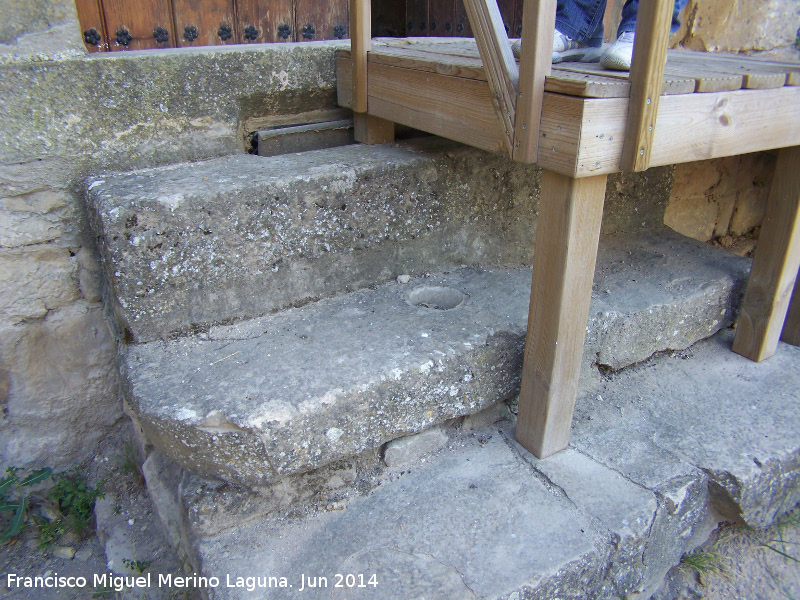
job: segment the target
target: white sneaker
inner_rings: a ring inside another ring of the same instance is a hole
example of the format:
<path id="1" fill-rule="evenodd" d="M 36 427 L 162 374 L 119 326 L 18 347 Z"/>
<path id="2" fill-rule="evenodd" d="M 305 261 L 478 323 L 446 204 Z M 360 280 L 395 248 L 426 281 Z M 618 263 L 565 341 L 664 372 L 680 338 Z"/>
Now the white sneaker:
<path id="1" fill-rule="evenodd" d="M 602 49 L 598 47 L 591 47 L 583 43 L 575 41 L 559 31 L 555 29 L 552 54 L 552 61 L 554 64 L 562 62 L 599 62 L 602 53 Z M 512 50 L 516 58 L 519 59 L 521 51 L 521 39 L 512 41 Z"/>
<path id="2" fill-rule="evenodd" d="M 618 38 L 606 51 L 599 60 L 602 67 L 612 70 L 629 71 L 631 66 L 634 42 L 634 32 L 623 32 Z"/>

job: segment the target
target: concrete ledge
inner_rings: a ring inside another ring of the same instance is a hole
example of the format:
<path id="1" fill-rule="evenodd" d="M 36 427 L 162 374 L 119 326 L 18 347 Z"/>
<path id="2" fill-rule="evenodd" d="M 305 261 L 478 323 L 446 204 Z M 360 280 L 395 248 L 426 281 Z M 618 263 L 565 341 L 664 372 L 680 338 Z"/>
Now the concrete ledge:
<path id="1" fill-rule="evenodd" d="M 122 363 L 128 401 L 150 440 L 169 458 L 198 473 L 256 486 L 269 484 L 290 473 L 308 471 L 459 416 L 473 413 L 518 393 L 531 278 L 530 269 L 464 269 L 413 280 L 405 286 L 395 282 L 234 325 L 214 328 L 196 337 L 128 346 Z M 666 231 L 603 241 L 595 284 L 600 291 L 593 301 L 584 373 L 586 388 L 596 376 L 589 368 L 602 355 L 623 357 L 613 364 L 618 368 L 664 349 L 682 348 L 730 324 L 747 274 L 748 261 Z M 633 340 L 625 324 L 631 320 L 648 322 Z M 677 270 L 682 274 L 684 286 L 672 286 Z M 699 305 L 711 307 L 695 315 L 691 312 Z M 618 268 L 620 252 L 626 257 L 623 269 Z M 680 336 L 660 335 L 678 329 Z M 626 284 L 635 277 L 639 287 Z"/>
<path id="2" fill-rule="evenodd" d="M 337 41 L 97 53 L 86 57 L 44 62 L 13 62 L 0 65 L 0 91 L 4 102 L 0 117 L 0 128 L 4 133 L 0 149 L 0 164 L 57 156 L 127 169 L 243 152 L 245 122 L 259 118 L 335 107 L 335 52 L 349 43 Z M 255 121 L 250 132 L 260 128 Z"/>

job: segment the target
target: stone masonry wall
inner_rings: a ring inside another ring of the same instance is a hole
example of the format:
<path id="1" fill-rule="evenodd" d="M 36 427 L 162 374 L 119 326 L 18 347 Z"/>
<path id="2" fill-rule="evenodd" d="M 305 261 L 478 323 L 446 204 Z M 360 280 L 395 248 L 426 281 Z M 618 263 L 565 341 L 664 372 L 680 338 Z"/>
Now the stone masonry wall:
<path id="1" fill-rule="evenodd" d="M 98 441 L 114 433 L 123 419 L 115 366 L 116 344 L 103 313 L 100 269 L 94 240 L 87 232 L 83 190 L 87 177 L 100 170 L 137 168 L 244 152 L 246 135 L 273 116 L 317 111 L 335 106 L 334 52 L 346 42 L 129 52 L 87 56 L 81 41 L 73 0 L 0 0 L 0 174 L 0 438 L 0 470 L 10 465 L 66 467 L 91 455 Z M 765 154 L 678 166 L 665 220 L 672 227 L 699 240 L 718 239 L 751 231 L 759 225 L 773 157 Z M 685 25 L 677 37 L 688 47 L 714 49 L 787 47 L 793 43 L 800 20 L 800 7 L 795 0 L 691 0 Z M 636 203 L 638 194 L 650 194 L 645 176 L 624 175 L 608 191 L 609 215 L 615 203 Z M 741 33 L 754 26 L 757 35 Z M 608 10 L 619 12 L 620 0 Z"/>
<path id="2" fill-rule="evenodd" d="M 0 132 L 0 308 L 0 471 L 9 466 L 66 468 L 91 456 L 99 441 L 115 433 L 123 418 L 115 361 L 116 345 L 101 304 L 101 276 L 97 249 L 86 224 L 85 181 L 93 172 L 108 169 L 129 169 L 244 152 L 247 132 L 254 130 L 264 118 L 317 111 L 335 107 L 334 54 L 342 41 L 258 47 L 113 53 L 105 56 L 88 56 L 82 44 L 73 0 L 0 0 Z"/>

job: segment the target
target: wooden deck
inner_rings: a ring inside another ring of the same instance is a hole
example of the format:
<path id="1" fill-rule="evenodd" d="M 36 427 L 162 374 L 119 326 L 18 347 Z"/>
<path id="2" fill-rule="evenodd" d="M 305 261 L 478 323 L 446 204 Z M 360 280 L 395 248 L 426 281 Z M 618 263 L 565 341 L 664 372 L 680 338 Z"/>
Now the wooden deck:
<path id="1" fill-rule="evenodd" d="M 665 165 L 790 146 L 800 144 L 800 64 L 740 56 L 671 50 L 665 67 L 650 166 Z M 368 114 L 416 128 L 492 152 L 509 153 L 508 141 L 475 41 L 463 38 L 376 38 L 368 55 Z M 604 70 L 597 64 L 560 63 L 547 75 L 539 141 L 538 165 L 572 177 L 583 177 L 620 171 L 630 91 L 629 73 Z M 339 105 L 353 106 L 350 51 L 340 51 L 337 65 Z"/>
<path id="2" fill-rule="evenodd" d="M 672 1 L 654 0 L 639 6 L 631 74 L 605 70 L 591 64 L 567 63 L 550 67 L 556 0 L 526 0 L 524 5 L 522 57 L 515 63 L 495 0 L 464 0 L 476 40 L 447 38 L 370 39 L 370 1 L 351 0 L 351 51 L 341 51 L 337 60 L 339 104 L 354 109 L 356 140 L 366 143 L 391 142 L 396 122 L 543 168 L 529 313 L 516 435 L 518 441 L 541 459 L 567 447 L 574 408 L 608 174 L 780 148 L 759 243 L 732 350 L 757 362 L 775 353 L 779 338 L 792 342 L 800 339 L 800 293 L 795 285 L 800 259 L 800 65 L 758 58 L 666 50 Z"/>

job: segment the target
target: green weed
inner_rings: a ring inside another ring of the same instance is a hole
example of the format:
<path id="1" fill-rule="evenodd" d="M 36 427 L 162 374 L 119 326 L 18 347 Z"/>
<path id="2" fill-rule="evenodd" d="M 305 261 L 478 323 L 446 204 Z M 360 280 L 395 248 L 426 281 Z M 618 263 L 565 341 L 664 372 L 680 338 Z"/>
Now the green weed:
<path id="1" fill-rule="evenodd" d="M 701 575 L 716 574 L 721 575 L 725 573 L 725 569 L 720 555 L 712 549 L 707 551 L 696 551 L 683 556 L 680 563 L 680 567 L 684 569 L 693 571 Z"/>
<path id="2" fill-rule="evenodd" d="M 53 473 L 49 467 L 34 471 L 24 477 L 20 477 L 21 469 L 10 466 L 6 471 L 7 476 L 0 481 L 0 513 L 13 513 L 9 523 L 5 530 L 0 536 L 0 543 L 6 542 L 17 536 L 25 526 L 25 517 L 28 506 L 30 487 L 46 480 Z"/>
<path id="3" fill-rule="evenodd" d="M 104 497 L 104 493 L 99 489 L 89 486 L 84 475 L 74 468 L 73 470 L 53 476 L 55 484 L 49 495 L 64 516 L 70 530 L 82 536 L 92 529 L 93 510 L 96 499 Z"/>

